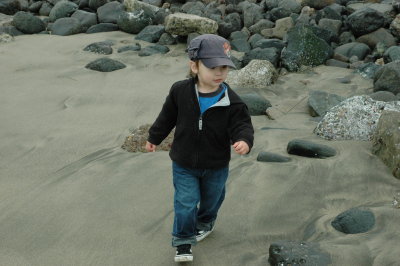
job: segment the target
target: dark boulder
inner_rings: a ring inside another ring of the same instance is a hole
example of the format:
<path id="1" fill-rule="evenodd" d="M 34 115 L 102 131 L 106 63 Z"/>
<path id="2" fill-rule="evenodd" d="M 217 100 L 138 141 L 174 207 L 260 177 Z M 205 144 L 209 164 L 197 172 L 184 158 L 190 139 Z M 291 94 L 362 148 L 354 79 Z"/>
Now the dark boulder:
<path id="1" fill-rule="evenodd" d="M 164 54 L 169 52 L 171 50 L 166 46 L 158 44 L 156 44 L 154 45 L 148 46 L 144 48 L 139 52 L 139 56 L 150 56 L 156 54 Z"/>
<path id="2" fill-rule="evenodd" d="M 82 10 L 77 10 L 72 14 L 71 18 L 75 18 L 79 20 L 81 25 L 82 31 L 83 32 L 87 31 L 90 27 L 97 24 L 97 15 L 94 13 L 89 12 Z"/>
<path id="3" fill-rule="evenodd" d="M 255 48 L 246 53 L 245 54 L 242 61 L 244 66 L 245 66 L 252 60 L 256 59 L 263 60 L 267 60 L 273 64 L 275 66 L 279 65 L 278 64 L 279 58 L 279 50 L 275 48 Z"/>
<path id="4" fill-rule="evenodd" d="M 383 14 L 373 9 L 367 7 L 358 10 L 353 13 L 349 16 L 347 20 L 347 24 L 355 36 L 360 36 L 374 31 L 380 28 L 384 25 L 385 20 Z"/>
<path id="5" fill-rule="evenodd" d="M 70 35 L 77 34 L 82 32 L 82 27 L 80 22 L 78 19 L 69 17 L 70 18 L 61 18 L 56 21 L 52 26 L 52 34 L 57 35 L 65 36 Z"/>
<path id="6" fill-rule="evenodd" d="M 383 67 L 372 62 L 367 62 L 369 63 L 364 63 L 359 66 L 356 68 L 356 72 L 358 73 L 365 78 L 373 79 L 377 71 Z"/>
<path id="7" fill-rule="evenodd" d="M 288 241 L 279 241 L 271 244 L 269 248 L 269 256 L 268 261 L 271 266 L 290 266 L 288 265 L 297 266 L 301 265 L 308 266 L 312 266 L 316 265 L 321 266 L 326 266 L 331 265 L 331 259 L 329 254 L 324 252 L 320 250 L 319 245 L 315 243 L 311 243 Z"/>
<path id="8" fill-rule="evenodd" d="M 151 43 L 155 43 L 158 42 L 162 34 L 165 33 L 165 27 L 162 25 L 150 25 L 148 26 L 147 26 L 141 31 L 139 33 L 135 38 L 137 40 L 141 40 L 146 41 Z"/>
<path id="9" fill-rule="evenodd" d="M 137 43 L 133 45 L 129 45 L 121 47 L 118 49 L 118 53 L 120 53 L 128 51 L 140 51 L 141 49 L 141 45 L 138 43 Z"/>
<path id="10" fill-rule="evenodd" d="M 0 13 L 2 13 L 8 15 L 13 15 L 19 11 L 21 10 L 21 5 L 19 1 L 17 0 L 3 0 L 1 1 L 0 2 Z"/>
<path id="11" fill-rule="evenodd" d="M 100 23 L 117 23 L 118 19 L 125 10 L 124 5 L 117 1 L 113 1 L 105 4 L 97 9 L 97 13 L 98 19 Z"/>
<path id="12" fill-rule="evenodd" d="M 177 41 L 175 37 L 170 34 L 165 32 L 165 33 L 162 34 L 158 41 L 158 44 L 163 45 L 172 45 L 177 43 Z"/>
<path id="13" fill-rule="evenodd" d="M 291 158 L 289 157 L 278 154 L 273 153 L 269 152 L 260 152 L 257 157 L 257 161 L 266 162 L 287 162 L 291 161 Z"/>
<path id="14" fill-rule="evenodd" d="M 281 55 L 282 65 L 290 71 L 297 71 L 301 65 L 311 66 L 315 66 L 323 64 L 333 55 L 333 51 L 329 44 L 324 40 L 315 35 L 313 31 L 309 27 L 305 26 L 297 26 L 288 32 L 287 39 L 288 44 L 286 48 L 283 49 Z"/>
<path id="15" fill-rule="evenodd" d="M 270 102 L 268 100 L 256 93 L 250 93 L 246 94 L 241 94 L 240 97 L 247 106 L 249 111 L 250 116 L 265 115 L 266 113 L 267 108 L 268 108 L 272 106 Z"/>
<path id="16" fill-rule="evenodd" d="M 347 43 L 335 48 L 334 53 L 342 55 L 348 58 L 352 58 L 351 57 L 356 55 L 359 60 L 363 60 L 371 51 L 371 50 L 368 45 L 367 45 L 363 43 L 354 42 L 350 43 Z"/>
<path id="17" fill-rule="evenodd" d="M 400 46 L 393 46 L 389 48 L 384 52 L 384 61 L 387 63 L 398 60 L 400 60 Z"/>
<path id="18" fill-rule="evenodd" d="M 324 158 L 331 157 L 336 155 L 336 151 L 332 148 L 328 146 L 320 144 L 314 143 L 310 141 L 296 139 L 289 142 L 287 148 L 287 153 L 305 157 L 320 158 Z"/>
<path id="19" fill-rule="evenodd" d="M 363 233 L 368 231 L 374 227 L 375 223 L 375 219 L 374 215 L 371 211 L 358 208 L 352 208 L 338 215 L 331 223 L 334 228 L 339 231 L 346 234 L 352 234 Z"/>
<path id="20" fill-rule="evenodd" d="M 389 91 L 395 94 L 399 93 L 400 91 L 400 61 L 395 61 L 385 65 L 379 69 L 376 73 L 374 77 L 374 91 Z"/>
<path id="21" fill-rule="evenodd" d="M 85 32 L 89 34 L 93 33 L 104 32 L 117 31 L 119 30 L 119 26 L 115 24 L 111 23 L 101 23 L 92 26 Z"/>
<path id="22" fill-rule="evenodd" d="M 89 51 L 95 53 L 107 55 L 112 54 L 113 50 L 111 46 L 113 44 L 109 42 L 98 42 L 90 44 L 83 49 L 85 51 Z"/>
<path id="23" fill-rule="evenodd" d="M 122 63 L 118 61 L 108 58 L 100 58 L 86 65 L 85 68 L 101 72 L 110 72 L 121 69 L 125 68 L 127 66 Z"/>
<path id="24" fill-rule="evenodd" d="M 14 15 L 12 24 L 20 31 L 27 34 L 31 34 L 38 33 L 45 30 L 46 27 L 44 22 L 39 18 L 30 13 L 22 11 L 19 11 Z"/>
<path id="25" fill-rule="evenodd" d="M 327 92 L 321 91 L 312 91 L 309 93 L 308 104 L 311 117 L 312 116 L 321 116 L 321 117 L 325 115 L 329 109 L 343 101 L 345 98 L 341 96 L 334 94 L 328 94 Z"/>
<path id="26" fill-rule="evenodd" d="M 137 34 L 144 29 L 144 28 L 152 23 L 152 17 L 143 10 L 136 10 L 132 12 L 123 12 L 119 18 L 117 22 L 118 25 L 121 30 L 128 33 Z"/>
<path id="27" fill-rule="evenodd" d="M 50 22 L 54 22 L 59 19 L 62 18 L 69 17 L 78 9 L 78 5 L 72 2 L 66 1 L 67 0 L 63 0 L 58 2 L 57 3 L 50 11 L 49 18 Z"/>
<path id="28" fill-rule="evenodd" d="M 223 21 L 223 22 L 218 23 L 218 34 L 223 37 L 225 38 L 229 38 L 229 37 L 232 32 L 239 31 L 242 29 L 242 23 L 240 15 L 237 13 L 233 13 L 226 15 Z"/>
<path id="29" fill-rule="evenodd" d="M 282 40 L 278 39 L 260 39 L 260 40 L 256 42 L 253 46 L 253 48 L 262 48 L 260 49 L 269 48 L 275 48 L 277 49 L 279 54 L 280 54 L 282 50 L 285 46 L 285 44 Z"/>

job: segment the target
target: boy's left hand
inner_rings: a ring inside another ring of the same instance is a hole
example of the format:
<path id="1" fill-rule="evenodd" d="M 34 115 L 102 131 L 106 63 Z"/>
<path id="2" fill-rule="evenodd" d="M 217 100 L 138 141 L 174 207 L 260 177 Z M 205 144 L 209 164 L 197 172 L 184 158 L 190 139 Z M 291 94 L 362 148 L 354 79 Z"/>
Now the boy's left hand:
<path id="1" fill-rule="evenodd" d="M 247 154 L 249 152 L 249 148 L 248 144 L 244 141 L 238 141 L 233 144 L 233 147 L 236 153 L 242 155 Z"/>

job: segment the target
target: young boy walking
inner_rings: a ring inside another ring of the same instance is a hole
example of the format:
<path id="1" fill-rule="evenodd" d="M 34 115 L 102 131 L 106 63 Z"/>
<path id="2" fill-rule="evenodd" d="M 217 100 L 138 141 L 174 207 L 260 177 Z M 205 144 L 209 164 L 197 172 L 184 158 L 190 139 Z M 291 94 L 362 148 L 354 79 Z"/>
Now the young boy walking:
<path id="1" fill-rule="evenodd" d="M 149 137 L 145 147 L 147 151 L 155 151 L 156 147 L 165 139 L 172 129 L 176 127 L 173 143 L 169 154 L 172 161 L 174 192 L 174 209 L 175 213 L 172 234 L 172 246 L 177 248 L 175 262 L 193 261 L 193 257 L 191 247 L 209 235 L 213 230 L 218 211 L 225 197 L 225 185 L 229 171 L 228 167 L 231 156 L 231 145 L 236 153 L 243 155 L 249 153 L 253 143 L 254 132 L 247 107 L 233 90 L 224 82 L 226 78 L 230 67 L 235 67 L 230 58 L 230 46 L 227 40 L 217 35 L 205 34 L 192 39 L 188 48 L 189 62 L 192 78 L 176 82 L 172 86 L 160 113 L 149 131 Z"/>

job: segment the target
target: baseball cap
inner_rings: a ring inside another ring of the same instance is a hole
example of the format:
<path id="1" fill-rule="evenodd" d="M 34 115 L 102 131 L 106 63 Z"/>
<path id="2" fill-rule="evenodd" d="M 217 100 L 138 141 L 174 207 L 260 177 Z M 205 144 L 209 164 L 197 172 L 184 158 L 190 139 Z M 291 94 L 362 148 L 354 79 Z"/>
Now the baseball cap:
<path id="1" fill-rule="evenodd" d="M 201 60 L 204 65 L 209 68 L 213 68 L 219 66 L 229 66 L 233 68 L 236 68 L 231 59 L 230 58 L 230 53 L 231 47 L 228 40 L 224 38 L 217 35 L 211 34 L 204 34 L 195 38 L 190 42 L 187 50 L 190 60 Z"/>

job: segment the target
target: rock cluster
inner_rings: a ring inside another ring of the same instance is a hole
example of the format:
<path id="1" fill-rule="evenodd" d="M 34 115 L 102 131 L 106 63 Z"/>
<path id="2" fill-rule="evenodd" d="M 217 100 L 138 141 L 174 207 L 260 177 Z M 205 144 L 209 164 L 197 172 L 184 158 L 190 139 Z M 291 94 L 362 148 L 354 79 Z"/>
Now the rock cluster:
<path id="1" fill-rule="evenodd" d="M 42 0 L 5 0 L 0 3 L 0 13 L 14 16 L 11 25 L 0 26 L 0 33 L 6 33 L 15 36 L 21 34 L 44 33 L 63 35 L 119 30 L 138 35 L 138 39 L 163 45 L 170 45 L 178 42 L 189 41 L 198 34 L 215 33 L 229 39 L 234 50 L 245 53 L 243 57 L 233 59 L 240 70 L 255 59 L 268 61 L 276 68 L 285 68 L 290 71 L 298 71 L 303 65 L 312 66 L 323 64 L 340 67 L 362 68 L 364 63 L 390 63 L 400 58 L 400 48 L 398 44 L 400 37 L 400 18 L 398 3 L 390 0 L 374 1 L 352 1 L 330 0 L 321 1 L 303 0 L 293 0 L 279 1 L 275 0 L 253 1 L 249 0 L 223 1 L 148 0 L 144 1 L 132 0 L 62 0 L 58 1 Z M 389 90 L 396 94 L 394 90 L 381 85 L 380 77 L 374 77 L 375 72 L 386 72 L 375 67 L 370 77 L 376 79 L 376 90 Z M 399 73 L 393 73 L 393 79 L 400 80 Z"/>

